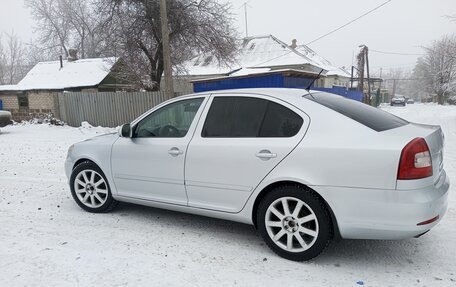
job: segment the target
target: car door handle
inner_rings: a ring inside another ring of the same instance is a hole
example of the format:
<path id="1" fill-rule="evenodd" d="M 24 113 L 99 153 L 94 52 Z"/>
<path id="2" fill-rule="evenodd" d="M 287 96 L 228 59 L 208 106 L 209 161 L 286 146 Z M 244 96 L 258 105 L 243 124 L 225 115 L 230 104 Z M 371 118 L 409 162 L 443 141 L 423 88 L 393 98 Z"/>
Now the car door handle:
<path id="1" fill-rule="evenodd" d="M 277 156 L 277 154 L 276 153 L 272 153 L 268 150 L 261 150 L 261 151 L 255 154 L 255 156 L 263 160 L 267 160 L 272 158 L 276 158 Z"/>
<path id="2" fill-rule="evenodd" d="M 175 157 L 179 155 L 183 154 L 183 151 L 182 151 L 175 147 L 172 148 L 167 152 L 171 155 Z"/>

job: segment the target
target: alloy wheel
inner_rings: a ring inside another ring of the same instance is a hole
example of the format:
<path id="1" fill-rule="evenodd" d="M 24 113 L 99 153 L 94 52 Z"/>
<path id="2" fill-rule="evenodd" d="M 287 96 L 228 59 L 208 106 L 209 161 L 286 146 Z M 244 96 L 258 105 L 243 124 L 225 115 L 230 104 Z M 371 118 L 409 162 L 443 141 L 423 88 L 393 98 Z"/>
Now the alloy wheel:
<path id="1" fill-rule="evenodd" d="M 80 202 L 86 206 L 92 208 L 97 208 L 103 205 L 107 201 L 108 197 L 108 187 L 104 179 L 97 171 L 91 170 L 86 169 L 79 172 L 76 176 L 74 182 L 74 190 Z"/>
<path id="2" fill-rule="evenodd" d="M 305 251 L 312 247 L 317 239 L 319 234 L 319 227 L 318 220 L 313 209 L 303 201 L 294 197 L 281 197 L 271 203 L 268 208 L 265 215 L 265 225 L 268 235 L 277 246 L 289 252 L 300 252 Z"/>

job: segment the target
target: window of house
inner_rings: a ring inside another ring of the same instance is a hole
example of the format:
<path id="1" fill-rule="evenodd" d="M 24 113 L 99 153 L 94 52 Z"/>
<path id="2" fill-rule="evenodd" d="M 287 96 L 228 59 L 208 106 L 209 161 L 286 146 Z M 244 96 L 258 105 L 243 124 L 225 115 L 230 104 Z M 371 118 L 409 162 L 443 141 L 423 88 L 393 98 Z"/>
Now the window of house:
<path id="1" fill-rule="evenodd" d="M 27 95 L 23 94 L 21 94 L 17 96 L 18 102 L 19 107 L 22 108 L 27 108 L 29 107 L 29 103 Z"/>
<path id="2" fill-rule="evenodd" d="M 301 117 L 289 109 L 279 104 L 264 99 L 248 97 L 216 97 L 212 102 L 202 132 L 202 137 L 241 138 L 268 137 L 290 137 L 296 135 L 304 122 Z"/>

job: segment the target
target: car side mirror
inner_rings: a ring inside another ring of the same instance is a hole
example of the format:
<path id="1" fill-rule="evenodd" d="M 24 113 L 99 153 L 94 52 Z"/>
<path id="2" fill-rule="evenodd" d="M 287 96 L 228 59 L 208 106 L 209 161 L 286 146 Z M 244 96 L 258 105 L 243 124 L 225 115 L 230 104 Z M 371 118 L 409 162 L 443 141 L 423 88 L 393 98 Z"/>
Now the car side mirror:
<path id="1" fill-rule="evenodd" d="M 121 126 L 118 132 L 120 137 L 124 137 L 131 138 L 132 136 L 132 129 L 130 124 L 128 123 Z"/>

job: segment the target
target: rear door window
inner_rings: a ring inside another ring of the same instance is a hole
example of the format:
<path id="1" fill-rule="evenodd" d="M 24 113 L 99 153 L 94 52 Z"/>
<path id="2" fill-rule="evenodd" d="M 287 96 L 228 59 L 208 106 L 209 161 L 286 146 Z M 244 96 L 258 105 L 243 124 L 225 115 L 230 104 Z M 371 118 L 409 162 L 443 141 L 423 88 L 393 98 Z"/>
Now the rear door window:
<path id="1" fill-rule="evenodd" d="M 291 137 L 297 134 L 301 128 L 303 123 L 303 119 L 297 114 L 291 110 L 279 104 L 273 102 L 269 102 L 267 111 L 263 122 L 259 136 L 262 137 Z"/>
<path id="2" fill-rule="evenodd" d="M 267 108 L 267 101 L 262 99 L 249 97 L 215 97 L 213 100 L 206 119 L 202 134 L 203 137 L 221 137 L 225 138 L 238 137 L 257 137 Z"/>
<path id="3" fill-rule="evenodd" d="M 202 137 L 240 138 L 269 137 L 292 137 L 298 133 L 303 123 L 303 119 L 297 114 L 291 110 L 277 103 L 260 98 L 246 97 L 215 97 L 212 102 L 202 132 Z"/>
<path id="4" fill-rule="evenodd" d="M 318 103 L 358 122 L 374 130 L 379 132 L 403 126 L 409 123 L 405 120 L 389 113 L 363 103 L 340 96 L 322 92 L 317 92 L 310 95 L 306 95 L 305 98 Z"/>

